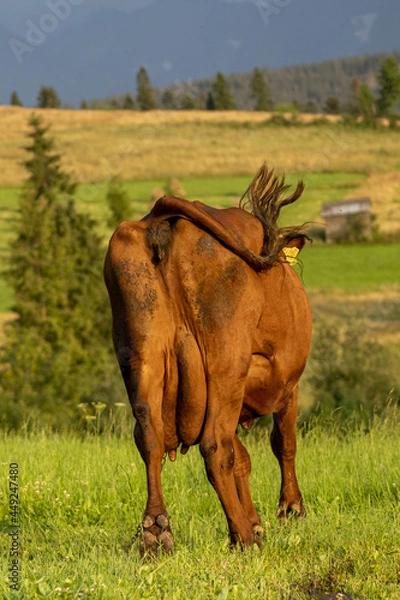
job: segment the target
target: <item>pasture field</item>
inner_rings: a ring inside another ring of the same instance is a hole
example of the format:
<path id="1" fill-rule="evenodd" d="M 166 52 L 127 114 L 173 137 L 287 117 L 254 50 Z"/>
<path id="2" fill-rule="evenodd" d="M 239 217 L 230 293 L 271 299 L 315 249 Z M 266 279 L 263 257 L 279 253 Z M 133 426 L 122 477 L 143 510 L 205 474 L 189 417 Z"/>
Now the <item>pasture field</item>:
<path id="1" fill-rule="evenodd" d="M 332 246 L 319 244 L 305 247 L 300 255 L 304 267 L 302 276 L 306 289 L 332 291 L 339 290 L 346 293 L 359 291 L 360 292 L 381 288 L 384 286 L 400 284 L 400 276 L 397 266 L 400 255 L 400 243 L 391 244 L 365 244 Z"/>
<path id="2" fill-rule="evenodd" d="M 9 525 L 9 464 L 18 463 L 19 476 L 18 533 L 19 554 L 18 561 L 20 590 L 10 597 L 29 600 L 48 598 L 69 599 L 134 600 L 143 598 L 177 600 L 241 599 L 296 600 L 331 598 L 338 592 L 346 593 L 344 597 L 368 600 L 398 600 L 400 584 L 399 502 L 400 490 L 400 416 L 390 408 L 386 419 L 372 425 L 368 434 L 357 431 L 347 435 L 333 426 L 330 432 L 318 426 L 299 437 L 297 468 L 307 510 L 307 519 L 280 524 L 275 516 L 279 493 L 279 468 L 270 448 L 266 430 L 247 433 L 245 441 L 253 460 L 251 483 L 253 496 L 265 529 L 263 549 L 231 550 L 228 543 L 226 522 L 215 492 L 208 483 L 198 449 L 193 447 L 185 457 L 179 455 L 176 464 L 166 463 L 163 469 L 164 492 L 175 535 L 175 553 L 152 562 L 141 562 L 136 542 L 128 548 L 144 509 L 145 495 L 145 469 L 130 438 L 62 436 L 46 433 L 11 435 L 2 434 L 0 441 L 0 520 L 2 524 L 0 574 L 0 597 L 8 598 L 11 537 Z"/>
<path id="3" fill-rule="evenodd" d="M 64 156 L 67 169 L 72 171 L 80 182 L 99 182 L 109 180 L 112 175 L 119 174 L 123 180 L 152 179 L 160 177 L 190 177 L 241 174 L 250 175 L 265 159 L 280 171 L 300 173 L 338 171 L 373 173 L 389 173 L 400 169 L 399 132 L 383 127 L 377 130 L 348 127 L 337 123 L 340 118 L 324 118 L 321 124 L 310 123 L 306 126 L 278 126 L 270 123 L 271 114 L 239 111 L 82 111 L 35 109 L 51 126 L 57 141 L 57 149 Z M 21 163 L 24 159 L 25 134 L 32 109 L 2 106 L 0 110 L 0 132 L 2 139 L 0 151 L 0 186 L 21 185 L 25 174 Z M 298 122 L 313 121 L 317 118 L 312 115 L 298 115 Z"/>

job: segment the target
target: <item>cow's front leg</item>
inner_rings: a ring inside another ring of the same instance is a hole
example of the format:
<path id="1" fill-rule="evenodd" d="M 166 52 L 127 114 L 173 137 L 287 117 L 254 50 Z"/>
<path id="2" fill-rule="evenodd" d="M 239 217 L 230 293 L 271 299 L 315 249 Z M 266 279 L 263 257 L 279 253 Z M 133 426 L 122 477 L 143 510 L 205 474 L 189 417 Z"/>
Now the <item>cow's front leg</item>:
<path id="1" fill-rule="evenodd" d="M 141 555 L 156 553 L 159 547 L 170 553 L 173 548 L 173 537 L 170 526 L 168 514 L 163 499 L 161 483 L 161 469 L 164 452 L 164 442 L 151 420 L 149 404 L 142 402 L 138 402 L 132 407 L 137 422 L 134 431 L 135 441 L 146 467 L 148 497 L 145 511 L 143 515 L 142 524 L 143 532 L 142 536 Z"/>
<path id="2" fill-rule="evenodd" d="M 282 520 L 286 519 L 289 514 L 292 513 L 298 516 L 305 516 L 305 510 L 303 506 L 301 494 L 296 477 L 295 466 L 296 442 L 296 424 L 298 409 L 298 390 L 296 385 L 291 395 L 288 402 L 280 412 L 273 415 L 274 421 L 274 425 L 271 437 L 271 443 L 272 449 L 279 462 L 281 473 L 281 485 L 280 500 L 277 515 Z"/>

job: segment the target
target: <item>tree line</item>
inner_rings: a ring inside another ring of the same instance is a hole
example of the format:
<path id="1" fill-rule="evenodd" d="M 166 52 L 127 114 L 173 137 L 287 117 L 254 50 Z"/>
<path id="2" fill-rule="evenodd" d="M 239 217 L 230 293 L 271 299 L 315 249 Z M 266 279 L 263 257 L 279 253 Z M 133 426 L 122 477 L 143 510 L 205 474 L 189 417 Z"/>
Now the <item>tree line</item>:
<path id="1" fill-rule="evenodd" d="M 371 122 L 378 116 L 390 116 L 400 97 L 400 73 L 397 59 L 395 55 L 384 58 L 377 68 L 374 87 L 357 77 L 353 78 L 349 85 L 347 98 L 343 100 L 334 94 L 327 95 L 323 101 L 311 98 L 304 102 L 294 96 L 290 102 L 275 103 L 266 72 L 256 67 L 245 79 L 240 75 L 227 77 L 222 73 L 218 72 L 212 81 L 205 80 L 191 87 L 174 85 L 161 90 L 152 86 L 147 70 L 142 66 L 136 75 L 137 91 L 136 96 L 132 93 L 117 95 L 101 100 L 81 100 L 80 109 L 151 110 L 158 108 L 169 110 L 187 110 L 194 109 L 221 110 L 248 109 L 260 111 L 303 112 L 314 113 L 322 111 L 327 114 L 343 114 L 355 117 L 360 116 L 367 122 Z M 37 97 L 37 108 L 61 108 L 62 103 L 55 89 L 50 86 L 42 86 Z M 22 105 L 16 90 L 11 94 L 11 105 Z M 246 98 L 242 97 L 244 88 L 246 92 Z M 235 98 L 240 97 L 239 103 Z"/>
<path id="2" fill-rule="evenodd" d="M 107 101 L 93 101 L 81 100 L 80 109 L 99 108 L 110 108 L 114 109 L 147 111 L 159 108 L 173 110 L 181 109 L 186 110 L 198 108 L 206 108 L 210 110 L 228 110 L 237 108 L 232 96 L 228 81 L 222 73 L 217 73 L 216 78 L 211 90 L 206 97 L 195 98 L 187 93 L 179 97 L 168 87 L 162 94 L 161 99 L 157 100 L 155 90 L 151 83 L 147 70 L 142 66 L 136 75 L 137 89 L 136 99 L 132 93 L 112 97 Z M 251 83 L 251 97 L 254 101 L 254 110 L 270 110 L 273 106 L 271 95 L 260 69 L 254 68 Z M 62 108 L 62 102 L 56 90 L 50 86 L 41 86 L 37 98 L 37 108 Z M 11 93 L 10 105 L 23 106 L 16 90 Z"/>

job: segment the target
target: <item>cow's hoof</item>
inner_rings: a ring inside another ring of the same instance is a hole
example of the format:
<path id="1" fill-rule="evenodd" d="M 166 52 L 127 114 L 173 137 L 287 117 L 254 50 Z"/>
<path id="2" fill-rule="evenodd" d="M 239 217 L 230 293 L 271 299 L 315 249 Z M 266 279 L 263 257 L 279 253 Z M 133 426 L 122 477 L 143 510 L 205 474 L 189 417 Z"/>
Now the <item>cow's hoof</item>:
<path id="1" fill-rule="evenodd" d="M 140 548 L 140 554 L 142 558 L 146 556 L 152 557 L 156 555 L 158 546 L 157 539 L 155 535 L 149 531 L 144 531 L 142 535 L 142 542 Z"/>
<path id="2" fill-rule="evenodd" d="M 159 537 L 159 543 L 164 551 L 168 553 L 172 553 L 174 544 L 174 539 L 172 533 L 169 531 L 163 531 Z"/>
<path id="3" fill-rule="evenodd" d="M 156 556 L 158 551 L 161 550 L 167 553 L 172 553 L 174 542 L 173 534 L 170 529 L 169 520 L 165 514 L 159 514 L 155 519 L 151 514 L 146 514 L 143 519 L 142 524 L 143 531 L 142 534 L 142 542 L 140 548 L 140 553 L 142 557 L 147 557 L 151 558 Z"/>
<path id="4" fill-rule="evenodd" d="M 263 540 L 264 534 L 264 530 L 262 526 L 260 525 L 255 525 L 254 527 L 253 525 L 254 539 L 254 543 L 258 545 L 259 546 L 261 546 Z"/>
<path id="5" fill-rule="evenodd" d="M 291 504 L 283 504 L 278 508 L 277 515 L 281 522 L 285 522 L 292 518 L 297 519 L 307 516 L 305 510 L 302 504 L 298 503 L 293 503 Z"/>

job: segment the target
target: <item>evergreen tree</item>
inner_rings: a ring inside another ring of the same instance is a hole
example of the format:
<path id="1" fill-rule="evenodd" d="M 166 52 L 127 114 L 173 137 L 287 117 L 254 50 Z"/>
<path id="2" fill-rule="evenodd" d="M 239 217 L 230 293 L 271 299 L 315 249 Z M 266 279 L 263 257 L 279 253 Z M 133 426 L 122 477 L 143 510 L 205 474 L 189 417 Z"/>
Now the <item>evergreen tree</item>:
<path id="1" fill-rule="evenodd" d="M 255 100 L 254 110 L 259 111 L 268 111 L 273 108 L 273 104 L 271 94 L 269 89 L 266 83 L 263 75 L 259 68 L 255 68 L 252 73 L 250 83 L 250 87 L 251 91 L 250 98 Z"/>
<path id="2" fill-rule="evenodd" d="M 137 74 L 137 99 L 140 110 L 144 111 L 147 110 L 151 110 L 157 108 L 157 104 L 154 95 L 153 89 L 151 86 L 150 80 L 147 72 L 145 68 L 142 66 Z"/>
<path id="3" fill-rule="evenodd" d="M 211 92 L 209 92 L 206 99 L 206 110 L 215 110 L 215 103 L 213 95 Z"/>
<path id="4" fill-rule="evenodd" d="M 109 183 L 106 197 L 106 201 L 110 212 L 110 216 L 108 219 L 108 225 L 114 230 L 121 222 L 129 219 L 131 215 L 131 202 L 118 177 L 113 177 Z"/>
<path id="5" fill-rule="evenodd" d="M 214 100 L 214 104 L 215 110 L 232 110 L 236 108 L 230 89 L 229 85 L 226 79 L 222 73 L 218 72 L 215 80 L 212 87 L 212 95 Z"/>
<path id="6" fill-rule="evenodd" d="M 10 104 L 13 106 L 24 106 L 19 98 L 18 93 L 15 91 L 13 91 L 11 95 Z"/>
<path id="7" fill-rule="evenodd" d="M 378 112 L 380 116 L 388 116 L 392 107 L 400 97 L 400 75 L 399 66 L 395 57 L 389 57 L 382 63 L 380 71 L 377 78 L 380 86 L 379 95 L 377 103 Z"/>
<path id="8" fill-rule="evenodd" d="M 195 102 L 193 98 L 193 97 L 188 94 L 186 94 L 182 97 L 180 107 L 183 110 L 191 110 L 195 109 Z"/>
<path id="9" fill-rule="evenodd" d="M 330 96 L 326 98 L 324 106 L 324 112 L 328 114 L 336 115 L 340 113 L 340 104 L 339 99 L 335 96 Z"/>
<path id="10" fill-rule="evenodd" d="M 314 100 L 313 101 L 312 99 L 307 101 L 304 107 L 304 112 L 307 113 L 313 114 L 317 113 L 317 106 Z"/>
<path id="11" fill-rule="evenodd" d="M 122 108 L 125 110 L 137 110 L 137 105 L 135 100 L 132 94 L 128 93 L 124 96 L 122 103 Z"/>
<path id="12" fill-rule="evenodd" d="M 37 101 L 37 108 L 61 108 L 61 102 L 59 97 L 56 91 L 53 87 L 49 86 L 41 86 L 38 94 Z"/>
<path id="13" fill-rule="evenodd" d="M 368 85 L 366 84 L 361 84 L 359 91 L 359 102 L 360 112 L 363 118 L 363 122 L 366 124 L 372 124 L 376 113 L 375 106 L 375 99 Z"/>
<path id="14" fill-rule="evenodd" d="M 83 110 L 87 110 L 89 108 L 87 100 L 83 99 L 80 102 L 80 109 Z"/>
<path id="15" fill-rule="evenodd" d="M 106 296 L 101 276 L 103 251 L 101 240 L 95 231 L 95 222 L 87 215 L 78 213 L 72 196 L 77 186 L 62 169 L 59 155 L 54 152 L 54 144 L 40 118 L 34 115 L 30 119 L 28 158 L 24 163 L 28 176 L 20 204 L 15 239 L 11 246 L 7 277 L 14 290 L 15 302 L 14 309 L 18 318 L 10 324 L 6 332 L 6 342 L 0 353 L 0 393 L 3 405 L 1 420 L 16 428 L 31 417 L 40 419 L 41 424 L 60 426 L 72 422 L 76 418 L 77 406 L 81 401 L 103 399 L 106 392 L 105 381 L 112 382 L 110 367 L 113 363 L 110 356 Z"/>
<path id="16" fill-rule="evenodd" d="M 166 89 L 163 93 L 161 101 L 162 107 L 167 110 L 173 110 L 177 109 L 177 105 L 176 100 L 174 94 L 170 89 Z"/>

